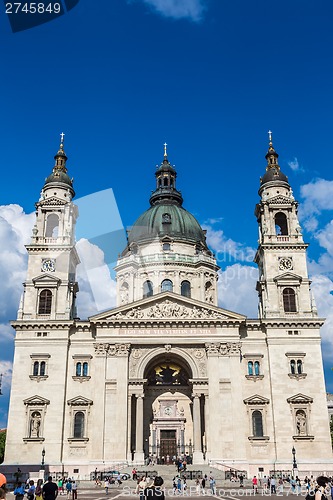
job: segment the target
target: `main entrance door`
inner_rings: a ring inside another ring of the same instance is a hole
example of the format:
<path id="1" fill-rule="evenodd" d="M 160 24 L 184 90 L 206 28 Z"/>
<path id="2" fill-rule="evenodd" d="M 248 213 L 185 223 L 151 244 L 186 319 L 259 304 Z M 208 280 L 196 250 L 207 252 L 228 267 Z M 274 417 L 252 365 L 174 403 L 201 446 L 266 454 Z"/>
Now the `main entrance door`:
<path id="1" fill-rule="evenodd" d="M 160 458 L 164 456 L 165 460 L 167 455 L 169 455 L 171 459 L 173 456 L 177 456 L 177 447 L 176 434 L 176 430 L 161 430 L 160 433 Z"/>

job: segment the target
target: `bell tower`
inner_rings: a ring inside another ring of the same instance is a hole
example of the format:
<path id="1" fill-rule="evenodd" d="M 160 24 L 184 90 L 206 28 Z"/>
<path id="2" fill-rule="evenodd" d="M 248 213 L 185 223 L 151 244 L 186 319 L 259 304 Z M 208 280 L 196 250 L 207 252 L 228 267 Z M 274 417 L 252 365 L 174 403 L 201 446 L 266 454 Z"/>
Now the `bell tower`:
<path id="1" fill-rule="evenodd" d="M 66 167 L 67 157 L 64 150 L 64 134 L 61 134 L 61 141 L 59 149 L 55 156 L 55 164 L 52 172 L 46 179 L 42 190 L 40 199 L 36 204 L 36 219 L 30 244 L 26 246 L 28 254 L 28 263 L 27 278 L 24 284 L 24 292 L 18 313 L 18 320 L 43 319 L 58 320 L 56 319 L 70 320 L 76 316 L 75 299 L 78 288 L 76 280 L 76 270 L 79 260 L 75 247 L 75 225 L 78 214 L 77 207 L 71 202 L 75 194 L 73 187 L 73 180 L 68 176 Z"/>
<path id="2" fill-rule="evenodd" d="M 278 163 L 278 155 L 273 146 L 271 132 L 269 132 L 269 145 L 266 157 L 267 163 L 266 172 L 260 181 L 259 195 L 261 199 L 256 208 L 255 213 L 259 227 L 259 244 L 255 259 L 259 269 L 259 280 L 257 284 L 257 289 L 259 296 L 259 318 L 299 317 L 312 317 L 318 315 L 311 294 L 306 261 L 306 250 L 308 245 L 304 242 L 297 214 L 298 204 L 295 200 L 287 176 L 283 174 Z"/>

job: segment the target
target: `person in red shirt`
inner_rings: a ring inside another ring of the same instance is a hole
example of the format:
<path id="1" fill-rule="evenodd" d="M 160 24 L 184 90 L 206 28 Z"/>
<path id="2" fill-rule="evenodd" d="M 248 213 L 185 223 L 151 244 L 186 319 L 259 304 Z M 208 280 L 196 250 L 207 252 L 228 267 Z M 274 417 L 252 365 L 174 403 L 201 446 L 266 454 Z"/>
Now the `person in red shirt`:
<path id="1" fill-rule="evenodd" d="M 256 476 L 254 476 L 252 480 L 253 489 L 255 493 L 258 493 L 258 480 Z"/>

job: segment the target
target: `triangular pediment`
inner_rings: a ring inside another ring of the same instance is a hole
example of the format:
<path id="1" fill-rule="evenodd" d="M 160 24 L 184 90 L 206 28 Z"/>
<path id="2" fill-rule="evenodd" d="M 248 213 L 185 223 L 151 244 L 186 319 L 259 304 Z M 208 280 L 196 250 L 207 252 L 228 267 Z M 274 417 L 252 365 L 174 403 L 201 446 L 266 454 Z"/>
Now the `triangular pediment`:
<path id="1" fill-rule="evenodd" d="M 41 406 L 48 405 L 50 402 L 50 400 L 49 400 L 37 395 L 35 395 L 33 396 L 28 398 L 23 401 L 25 405 L 30 406 Z"/>
<path id="2" fill-rule="evenodd" d="M 299 393 L 287 399 L 287 402 L 293 404 L 305 404 L 312 403 L 314 399 L 301 393 Z"/>
<path id="3" fill-rule="evenodd" d="M 55 196 L 51 196 L 53 197 L 43 199 L 38 202 L 38 205 L 44 206 L 63 206 L 70 202 L 67 200 L 62 199 Z"/>
<path id="4" fill-rule="evenodd" d="M 188 298 L 171 292 L 164 292 L 159 294 L 125 305 L 104 312 L 89 318 L 91 322 L 96 322 L 108 320 L 159 320 L 164 321 L 169 319 L 176 320 L 183 320 L 187 319 L 194 320 L 215 320 L 244 321 L 246 316 L 236 313 L 193 299 Z"/>
<path id="5" fill-rule="evenodd" d="M 269 204 L 284 205 L 290 205 L 294 200 L 285 196 L 281 195 L 280 195 L 267 199 L 267 202 L 269 202 Z"/>
<path id="6" fill-rule="evenodd" d="M 245 399 L 244 398 L 244 403 L 248 405 L 258 405 L 269 404 L 269 399 L 268 399 L 257 394 Z"/>
<path id="7" fill-rule="evenodd" d="M 89 399 L 82 396 L 77 396 L 67 401 L 67 404 L 71 406 L 89 406 L 93 404 L 93 401 Z"/>
<path id="8" fill-rule="evenodd" d="M 53 283 L 51 284 L 57 285 L 61 280 L 57 277 L 53 275 L 45 273 L 43 274 L 33 278 L 32 280 L 35 285 L 35 283 L 42 284 L 48 284 Z"/>
<path id="9" fill-rule="evenodd" d="M 302 281 L 302 277 L 293 273 L 289 272 L 285 272 L 287 273 L 284 273 L 275 277 L 274 276 L 274 281 L 296 282 L 298 283 Z"/>

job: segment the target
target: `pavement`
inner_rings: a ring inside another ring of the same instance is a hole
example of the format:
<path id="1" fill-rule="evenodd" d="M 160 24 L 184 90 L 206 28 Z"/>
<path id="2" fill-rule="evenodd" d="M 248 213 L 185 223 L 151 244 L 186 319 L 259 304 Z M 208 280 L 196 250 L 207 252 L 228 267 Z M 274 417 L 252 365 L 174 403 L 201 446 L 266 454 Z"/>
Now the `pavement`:
<path id="1" fill-rule="evenodd" d="M 217 484 L 216 489 L 216 495 L 212 494 L 209 488 L 205 488 L 205 493 L 199 495 L 196 493 L 195 480 L 187 482 L 188 486 L 186 491 L 174 494 L 172 487 L 166 486 L 163 491 L 166 497 L 188 497 L 193 497 L 197 500 L 208 500 L 209 497 L 223 499 L 233 500 L 242 499 L 245 497 L 255 500 L 261 500 L 265 497 L 270 497 L 274 500 L 281 496 L 286 497 L 290 496 L 294 499 L 304 500 L 305 496 L 305 491 L 299 492 L 298 494 L 292 493 L 291 488 L 286 486 L 276 494 L 272 494 L 269 492 L 264 492 L 261 488 L 255 495 L 250 485 L 240 489 L 238 483 L 230 483 L 233 485 L 228 487 Z M 124 481 L 121 486 L 111 485 L 107 496 L 103 486 L 96 486 L 92 483 L 85 481 L 79 481 L 78 494 L 78 500 L 105 500 L 107 499 L 114 500 L 118 498 L 136 498 L 139 500 L 139 495 L 135 493 L 136 482 L 131 480 Z M 66 495 L 59 495 L 58 499 L 68 500 Z"/>

